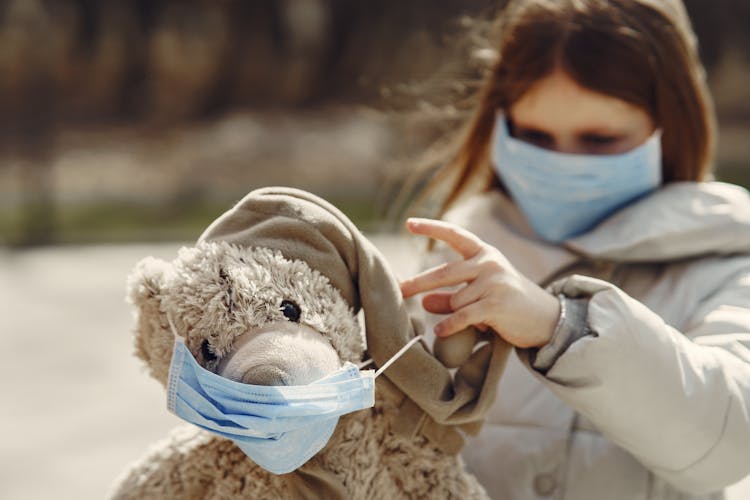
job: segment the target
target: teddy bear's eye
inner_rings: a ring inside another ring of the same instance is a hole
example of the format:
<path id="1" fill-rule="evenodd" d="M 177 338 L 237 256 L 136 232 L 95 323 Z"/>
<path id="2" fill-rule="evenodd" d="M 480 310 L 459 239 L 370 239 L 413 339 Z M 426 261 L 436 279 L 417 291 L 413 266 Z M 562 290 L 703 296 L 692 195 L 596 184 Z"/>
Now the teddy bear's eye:
<path id="1" fill-rule="evenodd" d="M 216 354 L 212 351 L 208 340 L 204 340 L 201 345 L 201 352 L 205 361 L 210 362 L 216 360 L 217 358 Z"/>
<path id="2" fill-rule="evenodd" d="M 300 317 L 301 313 L 300 307 L 295 303 L 289 300 L 283 300 L 281 304 L 280 309 L 286 318 L 293 322 L 299 322 Z"/>

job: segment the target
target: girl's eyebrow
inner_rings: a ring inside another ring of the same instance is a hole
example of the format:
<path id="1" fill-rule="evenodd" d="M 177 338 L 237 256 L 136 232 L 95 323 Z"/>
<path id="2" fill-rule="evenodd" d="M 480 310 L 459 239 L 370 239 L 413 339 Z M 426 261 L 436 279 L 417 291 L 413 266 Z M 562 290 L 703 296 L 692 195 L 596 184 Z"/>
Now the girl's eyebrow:
<path id="1" fill-rule="evenodd" d="M 576 129 L 574 133 L 577 137 L 598 136 L 607 136 L 618 137 L 627 135 L 626 131 L 614 128 L 608 125 L 596 125 L 594 126 L 587 126 L 580 129 Z M 524 125 L 515 123 L 513 128 L 516 133 L 529 133 L 553 136 L 554 134 L 545 128 L 534 125 Z"/>
<path id="2" fill-rule="evenodd" d="M 628 134 L 623 130 L 617 129 L 607 125 L 598 125 L 600 126 L 587 127 L 576 130 L 575 133 L 578 137 L 585 136 L 620 136 Z"/>

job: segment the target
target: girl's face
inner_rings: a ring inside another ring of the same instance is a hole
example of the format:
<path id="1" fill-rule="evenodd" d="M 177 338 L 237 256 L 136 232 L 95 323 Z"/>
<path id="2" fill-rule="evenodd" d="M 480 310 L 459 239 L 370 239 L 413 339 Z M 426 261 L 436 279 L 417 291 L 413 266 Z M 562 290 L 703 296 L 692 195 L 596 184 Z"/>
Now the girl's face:
<path id="1" fill-rule="evenodd" d="M 561 70 L 557 70 L 551 74 L 539 80 L 510 107 L 509 114 L 512 135 L 519 139 L 543 148 L 565 153 L 584 154 L 613 154 L 625 152 L 640 145 L 653 133 L 655 126 L 649 114 L 643 109 L 620 99 L 593 91 L 580 86 Z"/>

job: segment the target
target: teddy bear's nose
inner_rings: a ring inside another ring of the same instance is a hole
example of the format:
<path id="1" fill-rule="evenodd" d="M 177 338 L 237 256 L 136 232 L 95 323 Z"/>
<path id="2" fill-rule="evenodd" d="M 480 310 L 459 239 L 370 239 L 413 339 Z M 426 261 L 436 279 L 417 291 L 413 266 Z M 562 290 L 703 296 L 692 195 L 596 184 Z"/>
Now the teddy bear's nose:
<path id="1" fill-rule="evenodd" d="M 283 370 L 277 366 L 273 365 L 261 365 L 252 367 L 246 371 L 242 378 L 241 382 L 248 384 L 270 386 L 288 385 L 289 379 L 289 375 Z"/>

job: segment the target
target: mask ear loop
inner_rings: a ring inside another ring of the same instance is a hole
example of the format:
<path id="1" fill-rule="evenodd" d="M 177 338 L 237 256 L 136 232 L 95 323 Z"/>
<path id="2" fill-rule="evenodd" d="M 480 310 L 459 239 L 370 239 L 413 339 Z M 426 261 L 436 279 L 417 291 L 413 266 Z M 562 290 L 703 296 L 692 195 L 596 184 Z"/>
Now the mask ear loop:
<path id="1" fill-rule="evenodd" d="M 177 330 L 175 326 L 171 317 L 171 314 L 167 311 L 166 313 L 167 319 L 174 337 L 176 341 L 185 343 L 185 339 L 177 333 Z"/>
<path id="2" fill-rule="evenodd" d="M 368 359 L 368 360 L 358 363 L 357 366 L 360 370 L 365 367 L 375 362 L 374 361 L 373 359 Z"/>
<path id="3" fill-rule="evenodd" d="M 422 335 L 418 335 L 405 344 L 401 349 L 397 352 L 381 367 L 377 369 L 373 377 L 376 378 L 380 375 L 393 363 L 407 351 L 407 350 L 421 339 L 424 337 Z M 360 369 L 374 362 L 371 358 L 368 360 L 358 364 L 358 368 Z"/>

